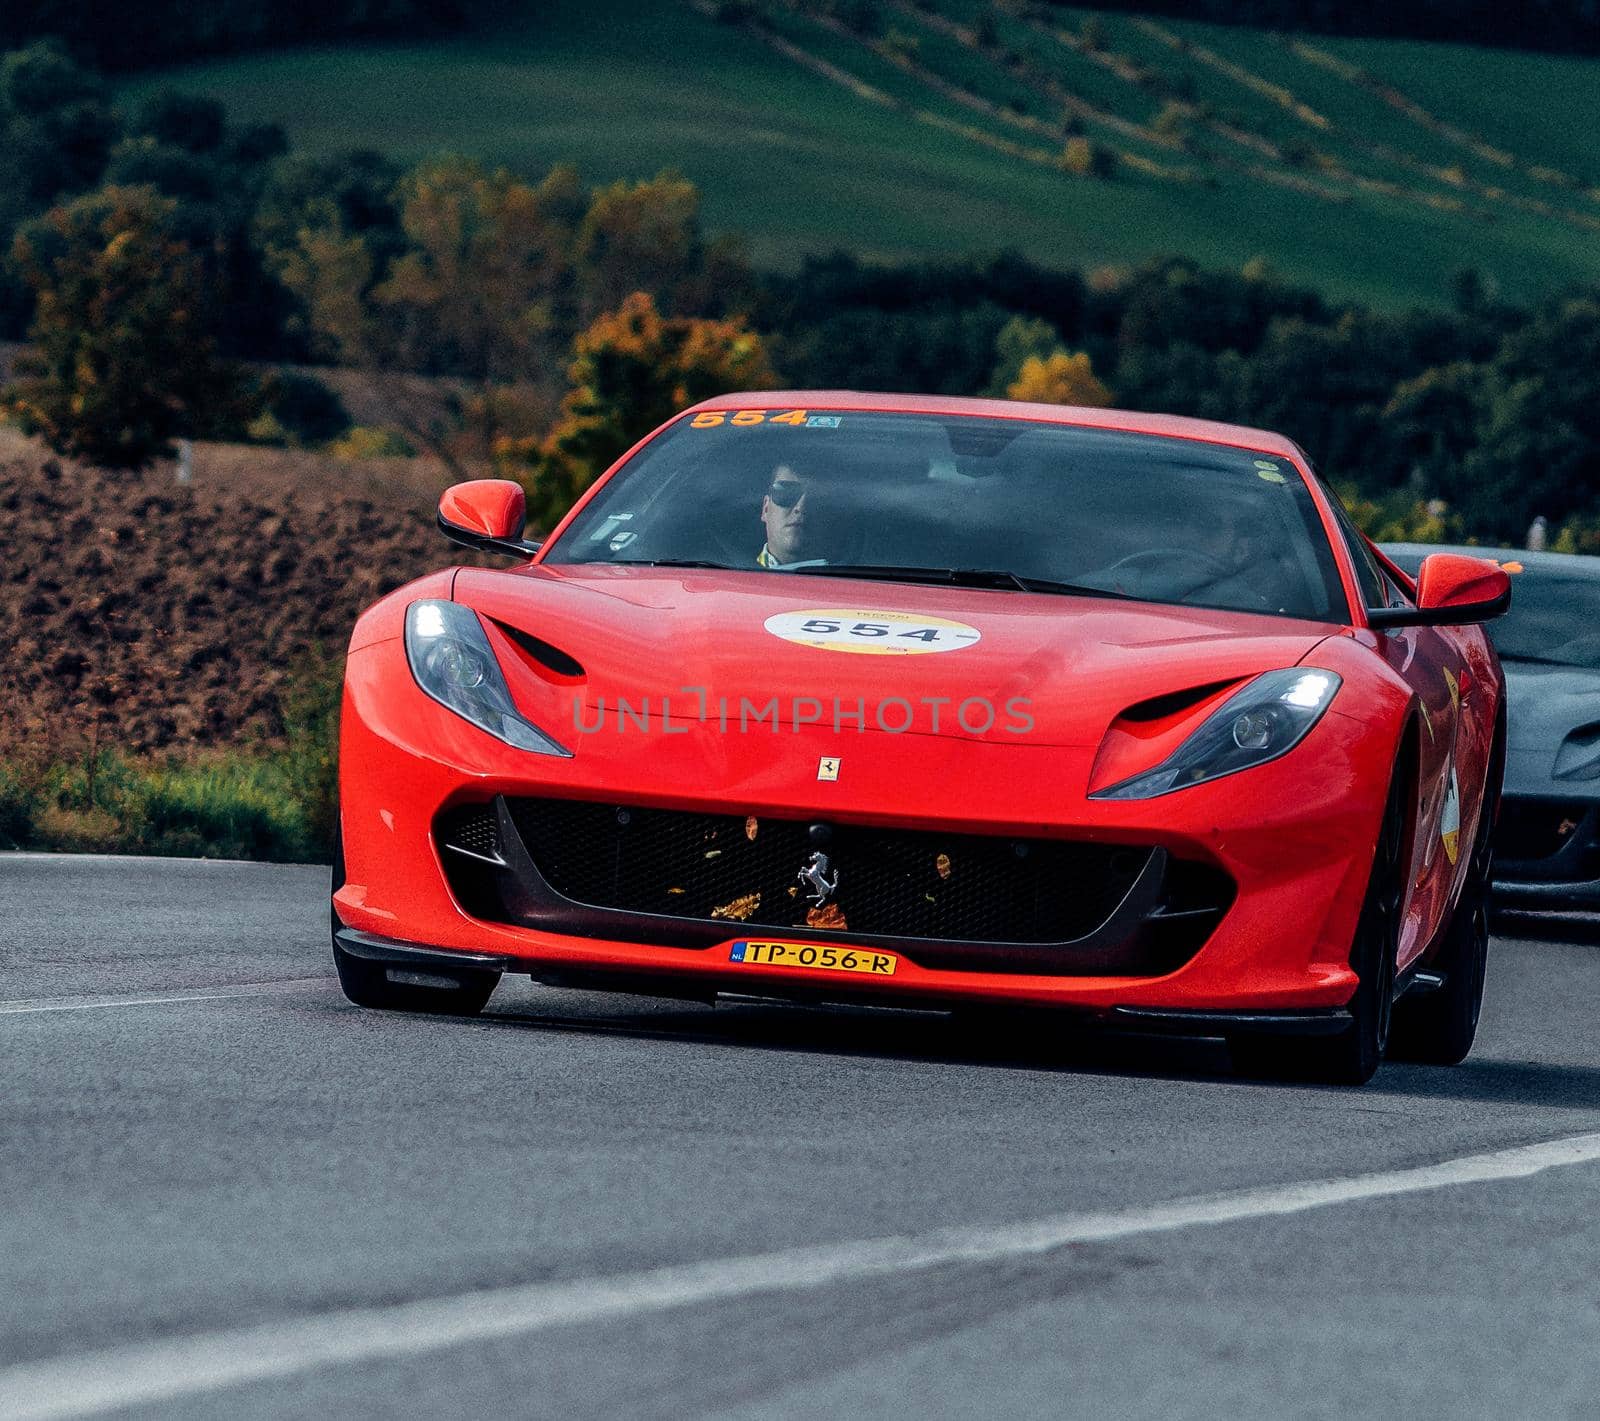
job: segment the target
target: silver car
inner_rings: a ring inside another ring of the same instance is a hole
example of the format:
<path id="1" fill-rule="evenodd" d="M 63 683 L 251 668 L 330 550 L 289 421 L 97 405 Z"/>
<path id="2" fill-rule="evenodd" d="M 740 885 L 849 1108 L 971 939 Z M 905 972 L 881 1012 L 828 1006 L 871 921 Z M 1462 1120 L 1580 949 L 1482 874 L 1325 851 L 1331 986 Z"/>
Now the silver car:
<path id="1" fill-rule="evenodd" d="M 1514 577 L 1511 610 L 1488 628 L 1502 662 L 1507 687 L 1508 743 L 1503 799 L 1495 843 L 1494 889 L 1497 907 L 1600 910 L 1600 557 L 1483 548 L 1384 543 L 1381 550 L 1406 573 L 1414 575 L 1423 557 L 1438 551 L 1461 552 L 1523 567 Z"/>

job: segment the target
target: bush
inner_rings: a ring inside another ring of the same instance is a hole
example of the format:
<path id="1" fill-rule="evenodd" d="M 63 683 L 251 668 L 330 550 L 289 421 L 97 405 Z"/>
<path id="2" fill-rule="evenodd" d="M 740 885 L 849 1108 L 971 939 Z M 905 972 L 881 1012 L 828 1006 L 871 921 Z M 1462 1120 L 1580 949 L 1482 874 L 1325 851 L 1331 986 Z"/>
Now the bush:
<path id="1" fill-rule="evenodd" d="M 264 388 L 265 412 L 250 427 L 251 436 L 259 442 L 280 443 L 295 447 L 320 447 L 346 435 L 353 428 L 350 416 L 338 395 L 320 380 L 303 374 L 285 372 L 271 377 Z"/>
<path id="2" fill-rule="evenodd" d="M 375 458 L 415 456 L 415 448 L 400 435 L 392 430 L 368 426 L 353 426 L 345 434 L 328 445 L 329 452 L 341 458 L 358 460 Z"/>
<path id="3" fill-rule="evenodd" d="M 293 753 L 258 754 L 216 753 L 138 762 L 118 751 L 90 751 L 79 758 L 34 768 L 20 763 L 0 764 L 0 848 L 32 848 L 72 852 L 96 851 L 300 862 L 325 861 L 329 842 L 322 832 L 330 814 L 313 792 L 319 782 Z"/>
<path id="4" fill-rule="evenodd" d="M 1062 169 L 1076 176 L 1106 179 L 1114 175 L 1116 168 L 1116 155 L 1111 149 L 1083 136 L 1069 137 L 1057 161 Z"/>
<path id="5" fill-rule="evenodd" d="M 280 759 L 287 788 L 301 810 L 311 845 L 319 850 L 332 847 L 336 822 L 338 733 L 343 686 L 344 658 L 325 656 L 319 647 L 295 667 L 279 697 L 280 715 L 287 747 Z"/>
<path id="6" fill-rule="evenodd" d="M 34 842 L 36 821 L 39 805 L 35 788 L 18 772 L 5 766 L 0 766 L 0 849 L 17 849 L 27 847 Z"/>
<path id="7" fill-rule="evenodd" d="M 199 764 L 175 763 L 136 779 L 122 809 L 126 848 L 154 854 L 292 861 L 306 861 L 320 856 L 309 828 L 305 808 L 298 801 L 282 764 L 221 759 Z"/>

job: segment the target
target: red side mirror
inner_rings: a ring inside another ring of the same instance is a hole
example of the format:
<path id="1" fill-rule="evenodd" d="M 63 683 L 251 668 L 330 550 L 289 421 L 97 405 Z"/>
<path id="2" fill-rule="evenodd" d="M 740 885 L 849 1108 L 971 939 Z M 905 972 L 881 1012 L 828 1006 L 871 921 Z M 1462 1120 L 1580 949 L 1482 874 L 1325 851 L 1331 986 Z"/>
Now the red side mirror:
<path id="1" fill-rule="evenodd" d="M 1425 557 L 1420 566 L 1417 582 L 1418 609 L 1430 611 L 1473 612 L 1478 615 L 1461 617 L 1461 621 L 1475 621 L 1499 615 L 1509 604 L 1511 586 L 1508 574 L 1493 561 L 1456 554 L 1440 553 Z"/>
<path id="2" fill-rule="evenodd" d="M 1368 623 L 1375 628 L 1409 625 L 1462 625 L 1487 621 L 1504 613 L 1510 605 L 1511 583 L 1508 574 L 1492 560 L 1441 552 L 1423 558 L 1416 580 L 1416 607 L 1368 608 Z"/>
<path id="3" fill-rule="evenodd" d="M 486 479 L 465 482 L 448 487 L 441 496 L 438 508 L 438 524 L 445 536 L 466 546 L 524 556 L 537 550 L 538 545 L 520 541 L 526 515 L 525 495 L 522 486 L 511 480 Z"/>

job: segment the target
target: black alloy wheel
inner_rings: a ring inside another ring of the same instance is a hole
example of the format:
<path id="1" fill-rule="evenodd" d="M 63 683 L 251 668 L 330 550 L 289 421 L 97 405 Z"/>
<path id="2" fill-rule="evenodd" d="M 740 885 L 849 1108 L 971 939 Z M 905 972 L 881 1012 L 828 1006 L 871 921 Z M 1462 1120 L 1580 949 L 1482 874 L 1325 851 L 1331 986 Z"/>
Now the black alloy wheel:
<path id="1" fill-rule="evenodd" d="M 1444 984 L 1436 990 L 1408 995 L 1397 1004 L 1391 1053 L 1394 1057 L 1427 1064 L 1458 1065 L 1469 1053 L 1474 1041 L 1484 995 L 1490 934 L 1493 855 L 1494 800 L 1486 797 L 1475 832 L 1469 868 L 1442 947 L 1430 968 L 1444 973 Z"/>

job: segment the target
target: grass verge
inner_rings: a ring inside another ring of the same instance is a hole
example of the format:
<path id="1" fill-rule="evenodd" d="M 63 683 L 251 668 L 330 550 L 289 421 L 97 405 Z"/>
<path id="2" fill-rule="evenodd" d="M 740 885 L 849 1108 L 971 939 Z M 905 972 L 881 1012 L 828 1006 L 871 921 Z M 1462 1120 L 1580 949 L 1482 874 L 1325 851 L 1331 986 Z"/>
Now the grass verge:
<path id="1" fill-rule="evenodd" d="M 115 750 L 101 750 L 69 760 L 40 763 L 0 762 L 0 848 L 251 859 L 280 862 L 326 862 L 332 818 L 331 777 L 322 767 L 321 758 L 290 750 L 263 754 L 216 751 L 138 760 Z"/>

